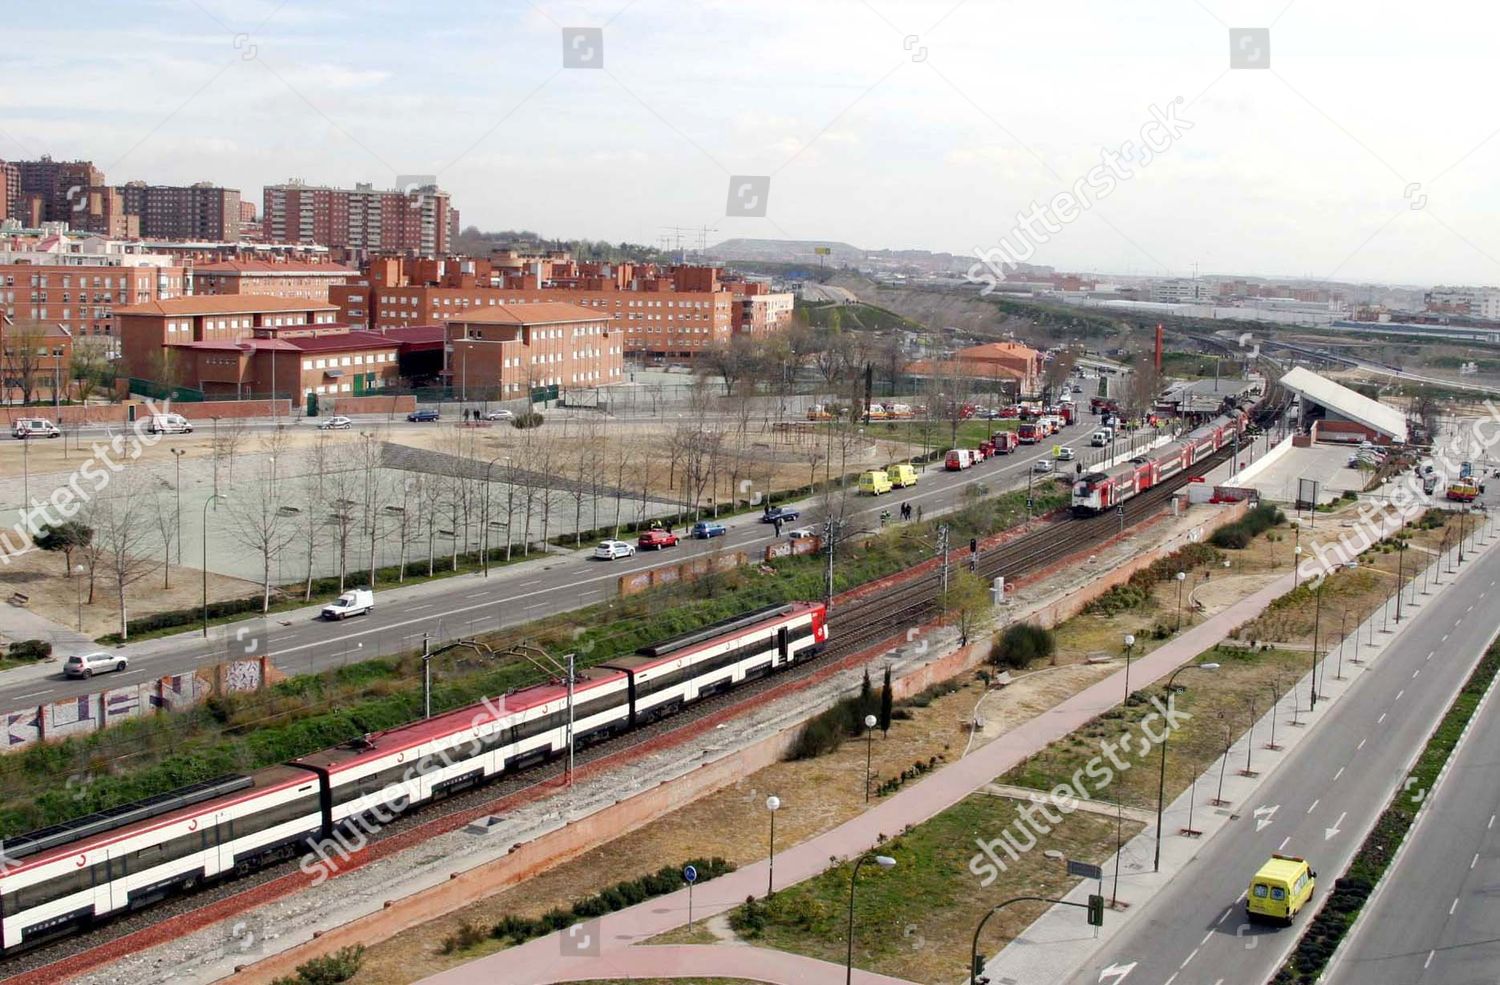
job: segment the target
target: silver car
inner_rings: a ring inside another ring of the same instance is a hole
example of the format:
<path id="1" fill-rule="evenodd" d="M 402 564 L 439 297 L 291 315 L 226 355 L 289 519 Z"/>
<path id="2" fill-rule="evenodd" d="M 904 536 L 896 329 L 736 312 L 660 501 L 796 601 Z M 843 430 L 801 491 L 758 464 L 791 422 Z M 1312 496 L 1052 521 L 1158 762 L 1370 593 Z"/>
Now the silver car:
<path id="1" fill-rule="evenodd" d="M 87 678 L 99 673 L 114 671 L 125 671 L 128 667 L 128 657 L 100 651 L 86 654 L 70 656 L 66 661 L 63 668 L 65 676 L 72 678 Z"/>

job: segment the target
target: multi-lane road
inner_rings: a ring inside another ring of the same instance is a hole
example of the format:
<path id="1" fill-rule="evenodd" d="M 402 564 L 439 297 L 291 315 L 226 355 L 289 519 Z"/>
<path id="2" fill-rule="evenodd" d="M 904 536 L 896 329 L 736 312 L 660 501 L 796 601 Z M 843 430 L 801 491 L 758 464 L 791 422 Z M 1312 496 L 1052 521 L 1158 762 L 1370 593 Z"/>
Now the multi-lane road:
<path id="1" fill-rule="evenodd" d="M 267 620 L 254 619 L 211 628 L 207 639 L 192 632 L 118 648 L 130 658 L 129 670 L 85 681 L 64 679 L 54 665 L 6 672 L 0 679 L 0 711 L 12 710 L 186 671 L 233 656 L 267 654 L 286 672 L 307 672 L 418 648 L 424 632 L 442 640 L 509 626 L 602 601 L 616 594 L 619 576 L 692 556 L 726 550 L 760 551 L 778 539 L 772 527 L 753 515 L 729 519 L 727 535 L 706 541 L 683 539 L 678 547 L 610 562 L 593 561 L 587 551 L 560 551 L 519 565 L 492 568 L 490 576 L 464 575 L 408 587 L 379 589 L 374 613 L 334 624 L 318 620 L 316 606 L 278 613 Z M 907 502 L 928 516 L 959 506 L 964 489 L 983 482 L 993 491 L 1025 485 L 1037 459 L 1051 457 L 1054 442 L 1079 449 L 1080 460 L 1091 458 L 1086 447 L 1093 429 L 1085 419 L 1044 444 L 1030 445 L 957 474 L 929 466 L 916 487 L 877 498 L 851 495 L 846 524 L 851 529 L 879 527 L 879 512 Z M 808 500 L 801 518 L 789 526 L 818 526 L 822 519 L 820 500 Z M 1037 475 L 1037 482 L 1053 481 L 1050 476 Z"/>
<path id="2" fill-rule="evenodd" d="M 1393 641 L 1317 724 L 1317 742 L 1298 743 L 1251 801 L 1234 807 L 1239 815 L 1116 936 L 1067 981 L 1077 985 L 1257 985 L 1269 979 L 1312 914 L 1309 909 L 1288 929 L 1247 924 L 1242 901 L 1250 877 L 1275 851 L 1306 857 L 1319 875 L 1315 904 L 1320 904 L 1390 797 L 1403 787 L 1408 766 L 1497 631 L 1494 609 L 1500 601 L 1500 551 L 1469 557 L 1456 582 L 1427 599 Z M 1457 983 L 1494 980 L 1496 919 L 1480 902 L 1500 869 L 1494 850 L 1497 832 L 1486 828 L 1498 806 L 1494 781 L 1482 793 L 1444 789 L 1469 827 L 1442 837 L 1443 844 L 1429 849 L 1441 872 L 1407 875 L 1406 870 L 1423 868 L 1422 855 L 1402 863 L 1402 876 L 1423 881 L 1409 892 L 1387 892 L 1375 919 L 1403 927 L 1399 938 L 1377 930 L 1338 981 L 1353 983 Z M 1473 740 L 1466 761 L 1492 782 L 1499 773 L 1492 744 Z M 1424 979 L 1419 973 L 1429 951 L 1453 944 L 1458 950 L 1440 952 L 1446 964 Z M 1485 869 L 1455 873 L 1487 848 Z M 1490 978 L 1472 977 L 1488 956 Z M 1388 965 L 1375 959 L 1400 952 Z M 1428 821 L 1429 838 L 1438 827 Z M 1469 786 L 1449 781 L 1448 788 Z"/>

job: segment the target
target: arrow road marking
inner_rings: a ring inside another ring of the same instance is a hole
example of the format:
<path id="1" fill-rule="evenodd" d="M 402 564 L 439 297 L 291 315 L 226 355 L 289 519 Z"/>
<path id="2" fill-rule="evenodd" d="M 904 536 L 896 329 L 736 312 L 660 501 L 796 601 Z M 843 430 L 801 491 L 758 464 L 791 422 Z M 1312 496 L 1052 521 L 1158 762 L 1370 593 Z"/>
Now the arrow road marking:
<path id="1" fill-rule="evenodd" d="M 1115 985 L 1124 980 L 1137 966 L 1137 962 L 1132 962 L 1127 965 L 1117 965 L 1113 964 L 1100 972 L 1098 982 L 1102 983 L 1107 979 L 1112 979 Z"/>
<path id="2" fill-rule="evenodd" d="M 1257 833 L 1271 824 L 1275 814 L 1279 809 L 1279 804 L 1277 805 L 1257 807 L 1253 812 L 1256 822 L 1256 827 Z"/>
<path id="3" fill-rule="evenodd" d="M 1347 814 L 1348 811 L 1341 813 L 1333 826 L 1325 829 L 1325 841 L 1330 839 L 1340 833 L 1340 827 Z"/>

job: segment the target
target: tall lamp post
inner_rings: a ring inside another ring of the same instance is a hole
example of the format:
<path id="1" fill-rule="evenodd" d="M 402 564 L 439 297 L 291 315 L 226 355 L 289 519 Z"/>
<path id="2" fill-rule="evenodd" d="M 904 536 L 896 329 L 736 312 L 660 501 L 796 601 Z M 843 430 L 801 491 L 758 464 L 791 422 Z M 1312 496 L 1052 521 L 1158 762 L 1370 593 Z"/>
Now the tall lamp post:
<path id="1" fill-rule="evenodd" d="M 183 449 L 174 447 L 169 449 L 175 460 L 176 477 L 175 486 L 175 500 L 176 522 L 177 562 L 180 567 L 182 562 L 181 507 L 181 459 L 187 452 Z"/>
<path id="2" fill-rule="evenodd" d="M 1125 681 L 1125 703 L 1128 705 L 1131 692 L 1129 684 L 1130 666 L 1132 653 L 1136 640 L 1134 634 L 1125 634 L 1123 638 L 1126 654 Z"/>
<path id="3" fill-rule="evenodd" d="M 1315 711 L 1316 701 L 1318 696 L 1317 685 L 1318 655 L 1322 590 L 1327 579 L 1320 580 L 1315 591 L 1315 615 L 1314 634 L 1311 661 L 1311 688 L 1309 712 Z"/>
<path id="4" fill-rule="evenodd" d="M 1402 617 L 1402 593 L 1404 586 L 1404 555 L 1406 548 L 1405 540 L 1397 539 L 1398 565 L 1398 579 L 1396 585 L 1396 597 L 1395 616 L 1396 624 L 1400 624 Z"/>
<path id="5" fill-rule="evenodd" d="M 869 804 L 871 793 L 871 772 L 873 731 L 879 721 L 874 714 L 867 714 L 863 721 L 866 729 L 867 743 L 867 761 L 865 781 L 865 802 Z"/>
<path id="6" fill-rule="evenodd" d="M 1153 871 L 1159 872 L 1162 837 L 1162 822 L 1163 814 L 1166 755 L 1170 729 L 1164 733 L 1161 747 L 1155 849 Z M 1190 664 L 1180 668 L 1169 677 L 1166 688 L 1170 697 L 1176 677 L 1182 673 L 1191 670 L 1213 671 L 1219 668 L 1218 663 L 1204 663 L 1202 664 Z"/>
<path id="7" fill-rule="evenodd" d="M 73 573 L 75 580 L 75 590 L 77 613 L 77 627 L 79 632 L 82 632 L 82 576 L 86 569 L 81 563 L 74 566 Z"/>
<path id="8" fill-rule="evenodd" d="M 851 881 L 847 928 L 846 985 L 852 985 L 852 958 L 854 934 L 854 915 L 855 891 L 859 869 L 867 861 L 874 861 L 880 868 L 888 870 L 896 866 L 896 860 L 888 856 L 871 854 L 864 854 L 856 861 L 851 874 Z"/>
<path id="9" fill-rule="evenodd" d="M 767 798 L 766 807 L 770 815 L 770 828 L 768 866 L 768 885 L 767 898 L 771 897 L 774 893 L 774 854 L 775 816 L 781 805 L 780 799 L 773 795 Z"/>
<path id="10" fill-rule="evenodd" d="M 208 623 L 209 619 L 207 589 L 208 578 L 207 563 L 208 548 L 207 515 L 210 506 L 221 497 L 216 493 L 212 493 L 205 502 L 203 509 L 203 524 L 201 532 L 203 539 L 202 584 L 203 621 L 202 634 L 205 639 L 208 635 Z"/>
<path id="11" fill-rule="evenodd" d="M 1176 628 L 1173 632 L 1180 632 L 1182 619 L 1182 592 L 1186 577 L 1186 573 L 1182 571 L 1178 571 L 1174 576 L 1177 582 L 1178 589 L 1177 596 L 1177 613 Z"/>

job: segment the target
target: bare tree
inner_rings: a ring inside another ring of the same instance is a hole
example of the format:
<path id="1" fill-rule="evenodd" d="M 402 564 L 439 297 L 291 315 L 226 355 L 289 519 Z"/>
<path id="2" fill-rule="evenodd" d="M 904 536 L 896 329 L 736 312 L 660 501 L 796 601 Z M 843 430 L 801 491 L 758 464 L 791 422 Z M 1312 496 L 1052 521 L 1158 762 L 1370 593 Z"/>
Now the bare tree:
<path id="1" fill-rule="evenodd" d="M 1057 398 L 1060 389 L 1070 377 L 1076 362 L 1078 354 L 1076 350 L 1070 347 L 1063 347 L 1057 351 L 1045 367 L 1042 377 L 1044 399 L 1050 402 Z"/>
<path id="2" fill-rule="evenodd" d="M 326 505 L 325 487 L 329 462 L 326 436 L 320 434 L 313 445 L 306 450 L 302 458 L 303 472 L 297 489 L 296 508 L 299 512 L 300 527 L 306 565 L 304 600 L 311 600 L 315 563 L 322 540 Z"/>
<path id="3" fill-rule="evenodd" d="M 176 492 L 168 493 L 158 490 L 152 499 L 152 517 L 162 549 L 162 590 L 171 590 L 170 578 L 172 567 L 172 554 L 177 532 L 180 515 L 177 509 L 177 496 Z"/>
<path id="4" fill-rule="evenodd" d="M 345 445 L 330 450 L 324 484 L 324 501 L 337 555 L 339 591 L 345 590 L 348 571 L 349 551 L 358 523 L 365 478 L 355 466 L 353 450 Z"/>
<path id="5" fill-rule="evenodd" d="M 891 331 L 882 338 L 877 348 L 876 359 L 882 375 L 887 380 L 888 392 L 893 397 L 896 393 L 910 362 L 898 331 Z"/>
<path id="6" fill-rule="evenodd" d="M 44 323 L 28 320 L 12 322 L 7 318 L 0 328 L 0 361 L 3 361 L 4 380 L 0 390 L 20 389 L 23 404 L 31 403 L 42 373 L 42 367 L 51 357 L 51 348 L 48 338 L 48 328 Z"/>
<path id="7" fill-rule="evenodd" d="M 248 436 L 248 426 L 243 418 L 223 418 L 215 420 L 211 438 L 216 492 L 218 488 L 217 478 L 221 460 L 225 463 L 228 479 L 232 484 L 235 457 L 243 447 Z"/>
<path id="8" fill-rule="evenodd" d="M 298 534 L 298 523 L 281 491 L 282 487 L 270 474 L 271 463 L 267 462 L 266 473 L 238 486 L 228 500 L 229 533 L 237 543 L 256 554 L 260 561 L 262 590 L 262 613 L 269 611 L 272 589 L 272 570 L 280 554 Z"/>
<path id="9" fill-rule="evenodd" d="M 96 533 L 95 541 L 100 544 L 105 571 L 115 595 L 119 617 L 119 633 L 122 641 L 128 639 L 128 614 L 127 597 L 129 586 L 151 572 L 154 562 L 150 556 L 153 542 L 149 511 L 150 505 L 132 468 L 116 474 L 105 493 L 96 500 L 94 514 Z"/>
<path id="10" fill-rule="evenodd" d="M 75 342 L 71 356 L 70 369 L 76 400 L 85 405 L 99 388 L 107 386 L 113 381 L 114 372 L 108 357 L 107 350 L 92 339 L 80 338 Z"/>

